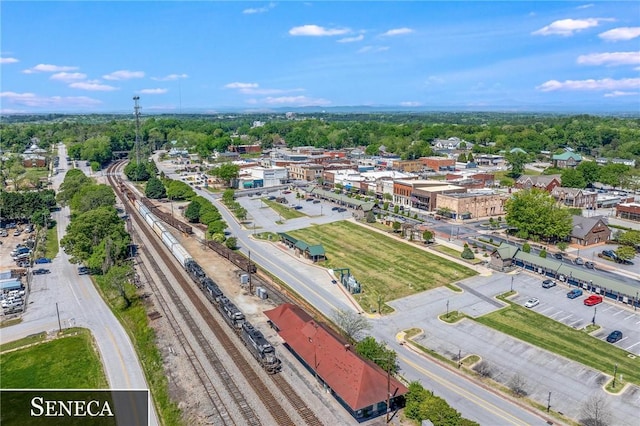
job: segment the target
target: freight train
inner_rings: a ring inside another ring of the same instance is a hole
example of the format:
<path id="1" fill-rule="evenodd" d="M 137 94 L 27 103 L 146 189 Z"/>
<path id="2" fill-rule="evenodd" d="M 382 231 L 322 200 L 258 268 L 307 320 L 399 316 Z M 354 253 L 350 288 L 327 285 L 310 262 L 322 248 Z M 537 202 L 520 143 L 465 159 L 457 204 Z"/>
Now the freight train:
<path id="1" fill-rule="evenodd" d="M 152 213 L 148 207 L 143 204 L 136 198 L 130 197 L 137 212 L 143 217 L 145 221 L 161 239 L 165 245 L 209 300 L 216 308 L 230 327 L 240 336 L 241 340 L 264 369 L 271 374 L 275 374 L 281 370 L 281 361 L 277 356 L 273 347 L 260 331 L 254 328 L 244 315 L 224 294 L 214 280 L 207 276 L 199 264 L 191 258 L 189 254 L 175 238 L 164 226 L 159 218 Z"/>

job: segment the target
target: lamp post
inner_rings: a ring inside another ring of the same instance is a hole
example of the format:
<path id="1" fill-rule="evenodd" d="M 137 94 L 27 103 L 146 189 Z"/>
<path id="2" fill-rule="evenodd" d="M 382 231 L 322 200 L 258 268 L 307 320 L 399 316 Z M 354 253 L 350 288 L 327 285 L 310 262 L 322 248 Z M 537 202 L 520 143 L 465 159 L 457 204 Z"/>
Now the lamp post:
<path id="1" fill-rule="evenodd" d="M 514 277 L 512 274 L 511 279 L 511 284 L 510 291 L 513 292 L 513 285 Z"/>
<path id="2" fill-rule="evenodd" d="M 594 314 L 592 320 L 592 324 L 595 325 L 596 315 L 597 310 L 597 306 L 594 306 Z"/>

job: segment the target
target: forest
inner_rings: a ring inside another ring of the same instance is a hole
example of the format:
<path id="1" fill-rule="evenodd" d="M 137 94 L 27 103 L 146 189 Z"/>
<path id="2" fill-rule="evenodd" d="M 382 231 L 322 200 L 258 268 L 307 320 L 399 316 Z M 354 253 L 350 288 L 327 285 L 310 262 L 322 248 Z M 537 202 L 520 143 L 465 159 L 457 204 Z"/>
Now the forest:
<path id="1" fill-rule="evenodd" d="M 292 119 L 282 114 L 265 114 L 146 116 L 141 119 L 139 138 L 144 155 L 156 149 L 172 146 L 186 147 L 202 156 L 225 151 L 230 145 L 260 143 L 264 149 L 283 143 L 290 147 L 305 146 L 333 149 L 360 147 L 368 154 L 376 154 L 383 145 L 386 151 L 408 159 L 432 155 L 431 140 L 456 137 L 472 143 L 474 153 L 494 154 L 517 147 L 524 150 L 533 158 L 542 151 L 558 152 L 567 147 L 585 156 L 636 159 L 640 167 L 640 118 L 582 115 L 473 113 L 453 113 L 317 114 L 298 114 Z M 35 137 L 39 139 L 41 147 L 46 148 L 53 143 L 66 142 L 71 157 L 96 163 L 97 167 L 104 165 L 112 159 L 114 152 L 131 150 L 136 138 L 135 120 L 131 116 L 103 115 L 74 116 L 50 115 L 4 119 L 0 125 L 0 149 L 4 152 L 22 153 Z M 262 126 L 253 126 L 256 121 L 263 122 Z"/>

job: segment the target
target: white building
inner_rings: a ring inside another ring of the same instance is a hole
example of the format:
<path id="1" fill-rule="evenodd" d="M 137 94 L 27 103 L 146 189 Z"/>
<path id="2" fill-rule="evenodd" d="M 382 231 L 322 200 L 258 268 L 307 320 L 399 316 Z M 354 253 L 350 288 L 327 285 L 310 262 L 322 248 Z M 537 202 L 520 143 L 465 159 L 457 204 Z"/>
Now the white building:
<path id="1" fill-rule="evenodd" d="M 247 188 L 270 187 L 281 185 L 286 183 L 288 179 L 288 172 L 286 168 L 276 166 L 269 168 L 257 166 L 255 167 L 246 168 L 242 170 L 243 174 L 239 178 L 239 189 Z"/>

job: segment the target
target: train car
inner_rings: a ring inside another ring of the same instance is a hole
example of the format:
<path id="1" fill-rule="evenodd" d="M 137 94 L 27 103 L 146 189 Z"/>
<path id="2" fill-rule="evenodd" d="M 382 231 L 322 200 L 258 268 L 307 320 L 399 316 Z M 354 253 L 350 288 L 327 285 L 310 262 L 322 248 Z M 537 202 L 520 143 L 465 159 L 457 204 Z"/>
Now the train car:
<path id="1" fill-rule="evenodd" d="M 162 225 L 161 221 L 154 215 L 150 214 L 153 218 L 155 220 L 152 227 L 154 232 L 158 235 L 158 237 L 162 238 L 163 233 L 167 232 L 166 228 Z"/>
<path id="2" fill-rule="evenodd" d="M 220 299 L 219 305 L 219 309 L 223 316 L 225 320 L 232 328 L 236 329 L 240 329 L 245 319 L 244 314 L 227 298 L 223 296 Z"/>
<path id="3" fill-rule="evenodd" d="M 209 278 L 206 278 L 203 283 L 204 289 L 208 297 L 212 303 L 218 303 L 220 298 L 224 296 L 223 292 L 220 289 L 214 281 Z"/>
<path id="4" fill-rule="evenodd" d="M 171 251 L 174 256 L 183 267 L 184 268 L 187 261 L 191 258 L 189 254 L 180 243 L 174 245 Z"/>
<path id="5" fill-rule="evenodd" d="M 277 357 L 273 347 L 259 330 L 255 329 L 252 324 L 247 321 L 245 321 L 242 326 L 241 337 L 243 341 L 253 355 L 267 372 L 274 374 L 281 370 L 281 362 Z"/>
<path id="6" fill-rule="evenodd" d="M 179 244 L 178 240 L 167 230 L 161 234 L 161 237 L 162 241 L 169 250 L 173 249 L 174 245 Z"/>
<path id="7" fill-rule="evenodd" d="M 195 282 L 200 283 L 207 276 L 200 266 L 195 260 L 191 259 L 185 262 L 185 267 L 187 271 L 192 278 Z"/>

